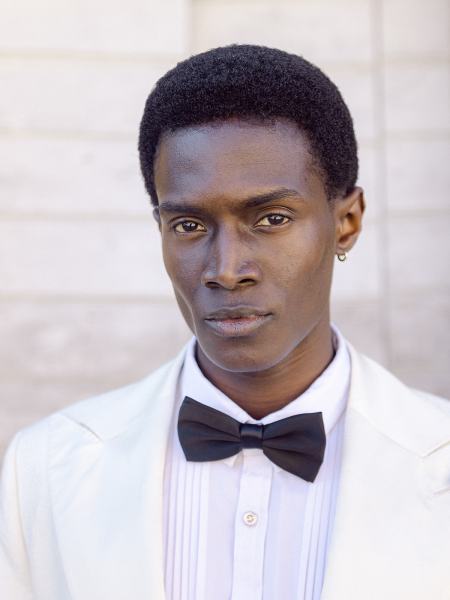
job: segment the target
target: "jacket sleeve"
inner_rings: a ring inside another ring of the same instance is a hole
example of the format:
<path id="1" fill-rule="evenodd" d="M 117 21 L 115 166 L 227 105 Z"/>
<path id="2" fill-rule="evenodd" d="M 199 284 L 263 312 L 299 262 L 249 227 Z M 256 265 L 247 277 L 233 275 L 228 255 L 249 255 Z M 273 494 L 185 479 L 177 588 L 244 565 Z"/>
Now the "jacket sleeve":
<path id="1" fill-rule="evenodd" d="M 17 456 L 21 433 L 17 433 L 8 448 L 4 458 L 0 483 L 0 597 L 9 600 L 32 600 L 32 594 L 27 555 L 22 527 L 20 505 L 20 488 L 17 471 Z"/>

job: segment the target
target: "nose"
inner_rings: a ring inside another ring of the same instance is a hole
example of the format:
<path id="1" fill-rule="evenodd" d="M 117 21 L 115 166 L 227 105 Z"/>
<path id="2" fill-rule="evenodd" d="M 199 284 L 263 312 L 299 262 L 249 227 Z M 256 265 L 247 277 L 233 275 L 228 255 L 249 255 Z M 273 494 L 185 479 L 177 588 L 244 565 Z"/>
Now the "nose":
<path id="1" fill-rule="evenodd" d="M 238 231 L 224 230 L 216 233 L 211 243 L 206 266 L 202 274 L 202 284 L 209 288 L 223 288 L 229 290 L 255 285 L 261 280 L 261 274 L 254 258 L 251 246 L 243 240 Z"/>

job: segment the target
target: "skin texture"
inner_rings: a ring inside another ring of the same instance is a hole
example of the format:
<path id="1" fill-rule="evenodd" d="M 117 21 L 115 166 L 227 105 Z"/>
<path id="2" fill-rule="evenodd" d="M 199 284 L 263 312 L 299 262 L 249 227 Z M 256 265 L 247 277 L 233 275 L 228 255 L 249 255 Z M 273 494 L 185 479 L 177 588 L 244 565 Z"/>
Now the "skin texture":
<path id="1" fill-rule="evenodd" d="M 155 163 L 155 181 L 159 204 L 154 213 L 161 232 L 164 262 L 183 316 L 198 341 L 197 359 L 203 372 L 215 385 L 252 416 L 258 419 L 286 405 L 310 386 L 332 359 L 329 300 L 335 254 L 350 251 L 360 231 L 364 203 L 362 189 L 356 188 L 345 197 L 329 200 L 326 195 L 323 177 L 310 154 L 307 140 L 294 123 L 280 120 L 270 124 L 231 120 L 223 122 L 181 129 L 164 135 L 160 142 Z"/>

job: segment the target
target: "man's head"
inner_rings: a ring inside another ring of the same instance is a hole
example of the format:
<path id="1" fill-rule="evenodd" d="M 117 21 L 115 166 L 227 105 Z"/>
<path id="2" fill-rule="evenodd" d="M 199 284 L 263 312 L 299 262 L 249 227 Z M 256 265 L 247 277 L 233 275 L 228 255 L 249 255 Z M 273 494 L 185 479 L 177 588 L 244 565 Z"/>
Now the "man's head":
<path id="1" fill-rule="evenodd" d="M 328 324 L 329 300 L 334 254 L 348 250 L 358 235 L 363 203 L 360 189 L 354 187 L 357 174 L 357 155 L 351 117 L 336 87 L 316 67 L 296 56 L 276 50 L 252 46 L 220 48 L 184 61 L 160 80 L 148 100 L 142 121 L 139 147 L 142 170 L 161 231 L 165 264 L 183 315 L 197 337 L 204 359 L 229 372 L 261 372 L 286 362 L 315 330 Z"/>

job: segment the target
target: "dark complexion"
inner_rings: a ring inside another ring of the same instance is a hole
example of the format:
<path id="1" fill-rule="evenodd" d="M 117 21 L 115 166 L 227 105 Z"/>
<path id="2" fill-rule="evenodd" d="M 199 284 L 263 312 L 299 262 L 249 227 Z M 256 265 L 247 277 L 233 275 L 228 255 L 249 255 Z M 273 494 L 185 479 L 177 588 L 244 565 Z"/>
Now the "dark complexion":
<path id="1" fill-rule="evenodd" d="M 162 138 L 155 163 L 155 180 L 159 203 L 155 213 L 161 231 L 164 261 L 184 318 L 198 340 L 198 362 L 205 375 L 230 398 L 255 418 L 260 418 L 284 406 L 308 388 L 326 367 L 333 356 L 329 312 L 329 297 L 335 254 L 349 251 L 360 232 L 364 202 L 361 188 L 355 188 L 347 197 L 327 199 L 322 176 L 311 157 L 307 140 L 294 123 L 279 120 L 269 125 L 231 120 L 225 122 L 181 129 Z"/>

